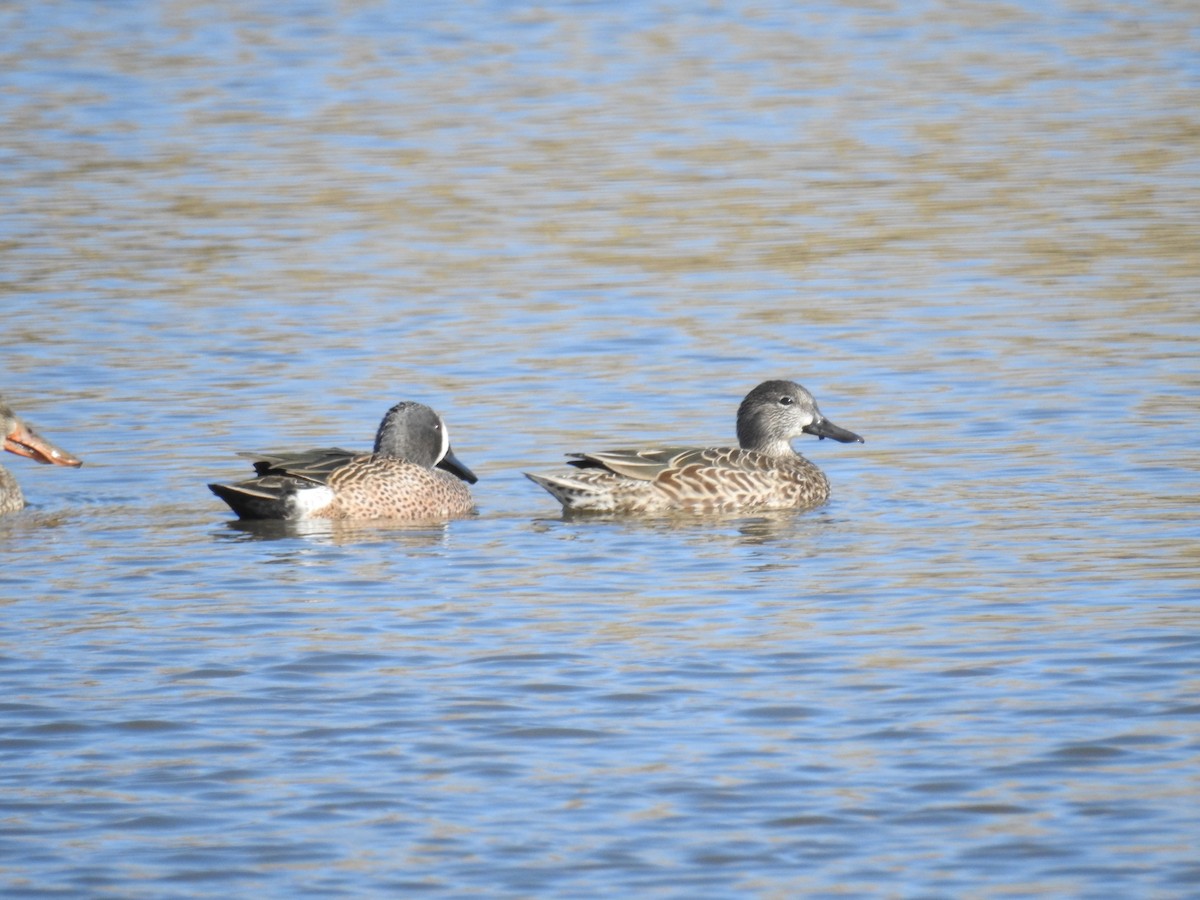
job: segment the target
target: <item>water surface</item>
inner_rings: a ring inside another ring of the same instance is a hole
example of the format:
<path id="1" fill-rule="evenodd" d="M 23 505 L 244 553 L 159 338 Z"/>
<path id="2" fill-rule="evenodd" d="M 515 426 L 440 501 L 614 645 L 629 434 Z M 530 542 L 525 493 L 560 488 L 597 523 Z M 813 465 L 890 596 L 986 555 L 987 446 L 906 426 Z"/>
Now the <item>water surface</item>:
<path id="1" fill-rule="evenodd" d="M 1200 687 L 1200 479 L 1195 448 L 1200 220 L 1198 14 L 1189 4 L 630 4 L 461 4 L 419 13 L 402 4 L 124 4 L 105 9 L 69 2 L 0 12 L 2 391 L 46 434 L 87 461 L 77 472 L 8 459 L 32 506 L 0 522 L 0 882 L 7 897 L 364 896 L 1190 896 L 1200 893 L 1197 692 Z M 865 435 L 866 445 L 798 444 L 831 477 L 833 500 L 813 513 L 704 519 L 569 519 L 520 472 L 557 466 L 566 451 L 643 443 L 729 443 L 741 395 L 773 376 L 802 381 L 834 422 Z M 445 525 L 240 526 L 203 485 L 248 471 L 236 450 L 369 445 L 381 414 L 400 398 L 427 401 L 446 416 L 459 457 L 478 474 L 479 516 Z"/>

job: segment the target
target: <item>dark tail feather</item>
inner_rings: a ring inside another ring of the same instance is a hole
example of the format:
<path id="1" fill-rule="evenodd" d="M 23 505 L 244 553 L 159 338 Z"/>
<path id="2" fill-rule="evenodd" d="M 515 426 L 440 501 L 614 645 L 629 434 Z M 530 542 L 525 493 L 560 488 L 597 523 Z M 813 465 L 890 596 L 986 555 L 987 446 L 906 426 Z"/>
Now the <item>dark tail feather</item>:
<path id="1" fill-rule="evenodd" d="M 234 485 L 211 483 L 207 487 L 220 498 L 242 519 L 286 519 L 290 510 L 290 504 L 285 492 L 265 490 L 253 483 Z"/>

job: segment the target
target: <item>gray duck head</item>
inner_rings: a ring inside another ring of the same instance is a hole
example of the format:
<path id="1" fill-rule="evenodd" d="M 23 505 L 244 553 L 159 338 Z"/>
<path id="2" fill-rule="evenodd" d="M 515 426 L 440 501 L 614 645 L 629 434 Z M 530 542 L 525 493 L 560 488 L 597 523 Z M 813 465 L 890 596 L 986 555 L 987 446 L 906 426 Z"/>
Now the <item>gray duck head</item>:
<path id="1" fill-rule="evenodd" d="M 794 453 L 789 442 L 802 434 L 811 434 L 823 439 L 827 437 L 840 442 L 864 442 L 861 436 L 835 425 L 822 415 L 812 395 L 798 383 L 782 380 L 772 380 L 760 384 L 745 397 L 739 408 L 737 420 L 737 433 L 741 448 L 778 456 Z"/>
<path id="2" fill-rule="evenodd" d="M 438 467 L 471 484 L 478 480 L 472 471 L 456 458 L 451 447 L 447 428 L 441 417 L 430 407 L 411 401 L 402 401 L 388 410 L 381 422 L 377 432 L 374 449 L 375 455 L 403 459 L 411 463 L 429 468 Z"/>

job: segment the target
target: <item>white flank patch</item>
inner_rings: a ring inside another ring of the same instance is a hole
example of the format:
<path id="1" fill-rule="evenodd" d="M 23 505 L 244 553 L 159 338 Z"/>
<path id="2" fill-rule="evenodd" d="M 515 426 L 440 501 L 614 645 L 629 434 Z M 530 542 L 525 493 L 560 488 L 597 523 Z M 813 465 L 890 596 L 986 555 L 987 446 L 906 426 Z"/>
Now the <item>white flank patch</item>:
<path id="1" fill-rule="evenodd" d="M 290 517 L 303 519 L 311 517 L 314 513 L 324 508 L 334 501 L 335 494 L 329 487 L 322 485 L 314 485 L 310 487 L 297 488 L 292 495 L 292 508 Z"/>

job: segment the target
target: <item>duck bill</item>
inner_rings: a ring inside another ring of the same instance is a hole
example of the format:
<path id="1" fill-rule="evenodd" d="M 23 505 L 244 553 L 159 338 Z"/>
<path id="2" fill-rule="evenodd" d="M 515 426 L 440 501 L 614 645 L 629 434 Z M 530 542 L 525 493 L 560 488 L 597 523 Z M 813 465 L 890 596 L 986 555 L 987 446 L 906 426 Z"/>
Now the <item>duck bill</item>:
<path id="1" fill-rule="evenodd" d="M 10 433 L 4 436 L 3 449 L 14 454 L 32 459 L 40 463 L 74 467 L 82 466 L 82 461 L 39 435 L 23 422 L 17 420 Z"/>
<path id="2" fill-rule="evenodd" d="M 829 438 L 844 443 L 856 442 L 863 443 L 864 439 L 857 434 L 835 425 L 828 420 L 822 417 L 802 429 L 806 433 L 814 435 L 821 439 Z"/>
<path id="3" fill-rule="evenodd" d="M 451 448 L 448 447 L 446 452 L 442 459 L 437 463 L 437 467 L 447 471 L 470 484 L 474 484 L 479 480 L 472 471 L 457 459 Z"/>

